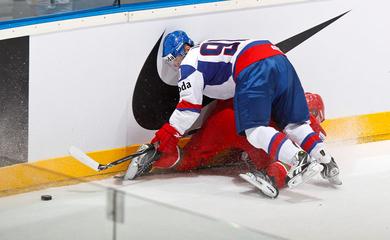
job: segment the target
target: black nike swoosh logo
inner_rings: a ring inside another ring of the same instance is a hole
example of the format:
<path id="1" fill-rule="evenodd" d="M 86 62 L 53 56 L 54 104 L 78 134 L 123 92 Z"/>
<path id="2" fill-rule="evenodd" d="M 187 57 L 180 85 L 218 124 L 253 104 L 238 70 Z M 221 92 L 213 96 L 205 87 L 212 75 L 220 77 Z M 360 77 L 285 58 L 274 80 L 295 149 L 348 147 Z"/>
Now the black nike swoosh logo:
<path id="1" fill-rule="evenodd" d="M 284 53 L 286 53 L 299 45 L 320 31 L 346 14 L 351 11 L 350 10 L 337 16 L 327 21 L 313 27 L 307 30 L 296 35 L 276 44 L 276 46 L 280 48 Z"/>
<path id="2" fill-rule="evenodd" d="M 179 100 L 179 94 L 177 86 L 171 86 L 163 82 L 158 74 L 157 65 L 158 50 L 164 33 L 163 33 L 154 46 L 147 58 L 141 70 L 137 80 L 133 95 L 132 107 L 135 119 L 139 125 L 146 129 L 153 130 L 159 129 L 163 124 L 167 122 L 170 116 L 174 110 Z"/>
<path id="3" fill-rule="evenodd" d="M 171 86 L 163 82 L 158 73 L 157 66 L 158 50 L 164 34 L 163 33 L 154 46 L 147 58 L 141 70 L 137 80 L 133 95 L 132 107 L 135 119 L 140 126 L 146 129 L 153 130 L 159 129 L 162 125 L 168 121 L 179 100 L 179 94 L 177 86 Z M 285 53 L 293 49 L 323 29 L 349 12 L 347 11 L 327 21 L 317 25 L 296 35 L 276 44 L 281 50 Z M 203 105 L 206 105 L 213 100 L 209 98 L 205 98 Z"/>

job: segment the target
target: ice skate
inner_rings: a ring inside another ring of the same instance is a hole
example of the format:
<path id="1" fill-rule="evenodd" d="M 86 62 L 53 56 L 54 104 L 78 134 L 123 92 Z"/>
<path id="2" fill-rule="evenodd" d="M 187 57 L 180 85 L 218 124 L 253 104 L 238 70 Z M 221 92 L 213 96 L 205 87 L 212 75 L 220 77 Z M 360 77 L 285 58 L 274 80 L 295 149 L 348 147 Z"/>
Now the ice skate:
<path id="1" fill-rule="evenodd" d="M 239 174 L 240 177 L 257 188 L 265 195 L 271 198 L 275 198 L 277 197 L 279 193 L 278 189 L 268 175 L 263 171 L 254 171 L 252 172 L 248 172 L 244 174 Z"/>
<path id="2" fill-rule="evenodd" d="M 288 179 L 287 185 L 291 188 L 295 187 L 307 181 L 323 170 L 323 166 L 316 161 L 311 161 L 311 159 L 309 155 L 304 151 L 299 151 L 294 157 L 296 162 L 291 168 L 288 174 L 289 181 Z"/>
<path id="3" fill-rule="evenodd" d="M 132 159 L 132 161 L 129 166 L 126 172 L 123 176 L 123 180 L 132 180 L 141 175 L 147 173 L 151 170 L 152 166 L 153 163 L 158 159 L 159 155 L 159 154 L 156 149 L 153 149 L 153 150 L 145 152 L 145 153 Z M 138 148 L 137 152 L 139 152 L 151 147 L 150 144 L 143 144 Z"/>
<path id="4" fill-rule="evenodd" d="M 320 164 L 325 168 L 321 171 L 321 176 L 332 184 L 337 185 L 342 185 L 342 182 L 340 178 L 339 169 L 332 156 L 332 158 L 330 162 L 325 164 L 323 163 Z"/>

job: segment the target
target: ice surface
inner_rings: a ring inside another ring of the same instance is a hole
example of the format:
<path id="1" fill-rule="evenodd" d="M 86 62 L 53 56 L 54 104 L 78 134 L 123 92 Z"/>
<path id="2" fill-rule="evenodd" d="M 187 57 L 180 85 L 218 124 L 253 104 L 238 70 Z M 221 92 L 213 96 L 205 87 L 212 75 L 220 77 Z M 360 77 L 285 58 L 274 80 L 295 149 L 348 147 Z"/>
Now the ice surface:
<path id="1" fill-rule="evenodd" d="M 111 178 L 95 182 L 102 186 L 116 188 L 128 194 L 125 200 L 126 210 L 125 223 L 117 228 L 120 234 L 117 239 L 124 239 L 130 233 L 123 230 L 132 228 L 145 233 L 145 239 L 156 239 L 149 234 L 154 229 L 168 232 L 182 239 L 189 239 L 185 232 L 181 232 L 179 225 L 188 226 L 193 225 L 203 229 L 205 233 L 226 232 L 225 239 L 233 239 L 234 233 L 228 233 L 226 225 L 213 222 L 204 224 L 207 219 L 218 219 L 239 231 L 245 231 L 249 228 L 266 239 L 390 239 L 390 154 L 390 140 L 364 144 L 343 146 L 339 145 L 329 146 L 341 170 L 343 185 L 335 187 L 330 185 L 319 176 L 305 184 L 294 189 L 283 189 L 276 200 L 269 199 L 260 194 L 256 189 L 239 178 L 237 169 L 229 169 L 223 168 L 195 171 L 191 173 L 179 173 L 148 176 L 117 186 Z M 38 222 L 44 222 L 53 234 L 60 234 L 62 239 L 70 239 L 73 233 L 58 226 L 65 222 L 80 218 L 84 221 L 84 229 L 89 230 L 94 226 L 98 225 L 104 236 L 110 236 L 109 232 L 111 224 L 105 217 L 104 190 L 93 188 L 88 184 L 56 188 L 8 197 L 0 198 L 0 239 L 8 239 L 3 236 L 13 236 L 10 232 L 18 230 L 20 236 L 29 236 L 22 231 L 32 231 L 36 228 L 41 228 Z M 51 202 L 43 202 L 39 200 L 41 194 L 50 194 L 54 196 Z M 152 200 L 152 202 L 146 202 L 131 196 L 138 196 Z M 221 239 L 215 236 L 207 239 Z M 249 235 L 240 239 L 250 239 Z M 40 213 L 31 215 L 34 211 Z M 158 203 L 163 203 L 160 208 Z M 78 236 L 84 236 L 81 232 Z"/>

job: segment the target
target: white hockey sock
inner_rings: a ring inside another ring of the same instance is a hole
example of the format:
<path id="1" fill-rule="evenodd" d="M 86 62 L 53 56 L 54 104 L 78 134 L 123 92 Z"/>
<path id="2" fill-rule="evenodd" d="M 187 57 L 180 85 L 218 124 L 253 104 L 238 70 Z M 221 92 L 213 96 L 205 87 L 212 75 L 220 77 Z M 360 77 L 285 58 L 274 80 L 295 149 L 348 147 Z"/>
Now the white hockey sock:
<path id="1" fill-rule="evenodd" d="M 306 122 L 302 124 L 288 124 L 283 130 L 286 135 L 292 140 L 298 144 L 301 145 L 305 138 L 310 134 L 314 132 L 309 123 L 310 122 Z"/>
<path id="2" fill-rule="evenodd" d="M 303 124 L 289 124 L 285 127 L 284 131 L 288 137 L 300 145 L 305 151 L 309 153 L 310 156 L 322 163 L 328 163 L 331 161 L 331 157 L 328 151 L 326 150 L 325 145 L 322 140 L 317 133 L 314 132 L 308 121 Z"/>
<path id="3" fill-rule="evenodd" d="M 290 139 L 287 139 L 281 147 L 279 154 L 279 158 L 278 160 L 291 166 L 295 165 L 296 164 L 296 160 L 294 157 L 298 152 L 302 150 L 303 149 L 298 148 Z"/>
<path id="4" fill-rule="evenodd" d="M 275 160 L 279 160 L 284 163 L 291 165 L 294 165 L 294 157 L 301 149 L 298 147 L 289 139 L 282 133 L 271 127 L 260 126 L 255 128 L 247 129 L 245 132 L 248 140 L 254 147 L 262 149 L 269 154 L 270 158 Z"/>

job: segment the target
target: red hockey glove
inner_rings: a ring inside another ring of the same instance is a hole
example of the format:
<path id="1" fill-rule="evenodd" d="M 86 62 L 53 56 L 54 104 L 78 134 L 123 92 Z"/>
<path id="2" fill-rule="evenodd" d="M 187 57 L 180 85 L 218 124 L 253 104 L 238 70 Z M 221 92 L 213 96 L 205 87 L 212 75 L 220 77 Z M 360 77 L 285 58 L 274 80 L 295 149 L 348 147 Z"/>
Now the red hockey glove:
<path id="1" fill-rule="evenodd" d="M 168 123 L 166 123 L 156 132 L 155 136 L 152 140 L 151 142 L 154 143 L 159 142 L 158 150 L 161 152 L 169 152 L 173 150 L 176 151 L 176 146 L 181 136 L 179 132 L 173 127 Z"/>

